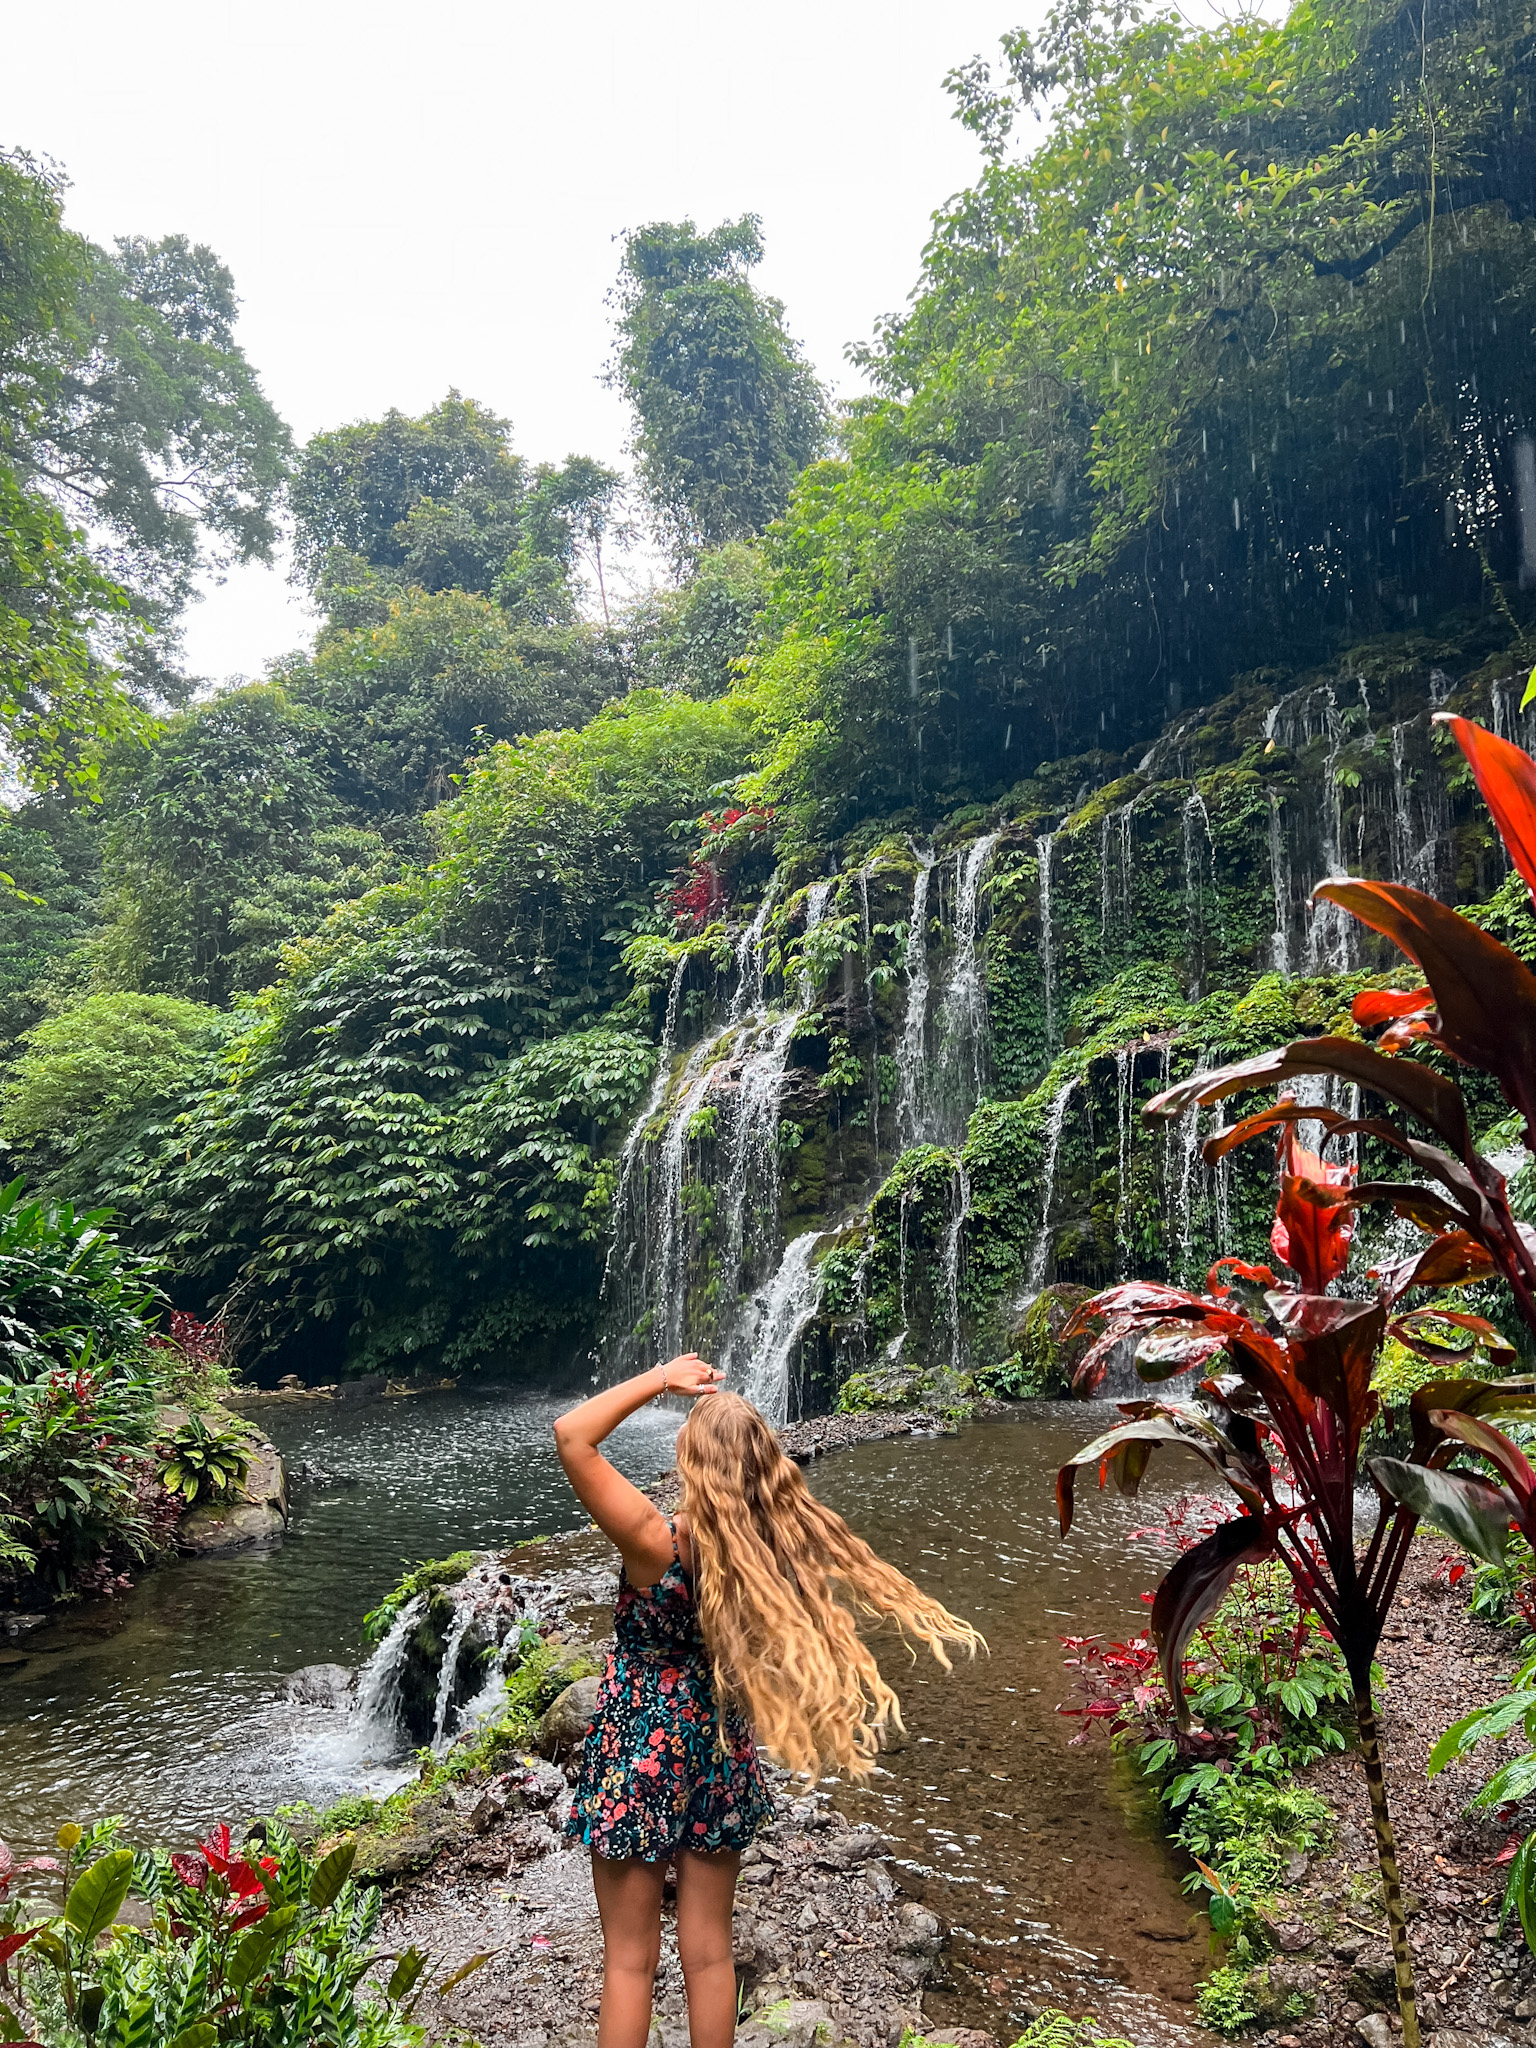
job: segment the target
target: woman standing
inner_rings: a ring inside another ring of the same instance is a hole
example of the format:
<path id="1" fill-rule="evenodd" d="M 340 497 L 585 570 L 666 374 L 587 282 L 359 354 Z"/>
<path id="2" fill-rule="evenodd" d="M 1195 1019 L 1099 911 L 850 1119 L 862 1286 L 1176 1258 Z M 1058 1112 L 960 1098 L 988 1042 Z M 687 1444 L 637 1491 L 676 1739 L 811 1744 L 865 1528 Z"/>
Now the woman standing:
<path id="1" fill-rule="evenodd" d="M 660 1911 L 666 1866 L 677 1868 L 677 1940 L 686 1987 L 692 2048 L 729 2048 L 737 2019 L 731 1912 L 741 1852 L 772 1815 L 772 1800 L 757 1757 L 758 1742 L 794 1772 L 868 1774 L 887 1730 L 902 1727 L 898 1701 L 859 1634 L 856 1616 L 883 1622 L 924 1644 L 948 1668 L 947 1643 L 975 1652 L 980 1636 L 882 1560 L 813 1496 L 766 1421 L 745 1399 L 719 1389 L 719 1371 L 689 1353 L 600 1393 L 558 1419 L 554 1433 L 562 1464 L 581 1502 L 622 1555 L 614 1645 L 587 1740 L 569 1830 L 590 1846 L 606 1956 L 598 2048 L 646 2048 L 660 1944 Z M 676 1440 L 682 1511 L 666 1518 L 598 1449 L 622 1419 L 668 1391 L 697 1399 Z"/>

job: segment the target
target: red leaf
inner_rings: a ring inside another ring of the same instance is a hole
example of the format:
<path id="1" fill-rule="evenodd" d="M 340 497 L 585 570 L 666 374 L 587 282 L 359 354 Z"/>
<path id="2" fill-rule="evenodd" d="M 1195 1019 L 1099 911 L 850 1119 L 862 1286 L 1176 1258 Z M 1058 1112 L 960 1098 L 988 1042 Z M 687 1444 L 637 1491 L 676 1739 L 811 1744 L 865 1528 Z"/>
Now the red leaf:
<path id="1" fill-rule="evenodd" d="M 1319 1295 L 1271 1296 L 1271 1306 L 1286 1333 L 1288 1356 L 1298 1379 L 1317 1399 L 1327 1404 L 1342 1432 L 1344 1456 L 1352 1471 L 1361 1433 L 1380 1405 L 1370 1386 L 1372 1368 L 1384 1334 L 1386 1316 L 1380 1304 L 1335 1299 Z"/>
<path id="2" fill-rule="evenodd" d="M 1438 1010 L 1436 1040 L 1463 1062 L 1497 1077 L 1508 1101 L 1536 1127 L 1536 977 L 1511 950 L 1453 910 L 1421 892 L 1388 883 L 1360 880 L 1329 880 L 1319 885 L 1313 895 L 1339 904 L 1364 923 L 1388 937 L 1421 966 L 1433 990 Z M 1456 1147 L 1466 1157 L 1465 1144 Z"/>
<path id="3" fill-rule="evenodd" d="M 38 1922 L 21 1932 L 0 1936 L 0 1967 L 4 1966 L 12 1956 L 43 1930 L 45 1922 Z"/>
<path id="4" fill-rule="evenodd" d="M 1290 1081 L 1311 1074 L 1329 1074 L 1358 1084 L 1410 1110 L 1446 1141 L 1459 1158 L 1466 1155 L 1469 1141 L 1464 1102 L 1456 1085 L 1416 1062 L 1391 1058 L 1353 1038 L 1329 1037 L 1302 1039 L 1250 1059 L 1190 1077 L 1149 1101 L 1143 1116 L 1172 1118 L 1251 1088 Z M 1329 1115 L 1319 1112 L 1313 1120 L 1329 1123 Z"/>
<path id="5" fill-rule="evenodd" d="M 1478 725 L 1454 714 L 1438 713 L 1437 722 L 1448 725 L 1470 766 L 1512 861 L 1536 900 L 1536 763 L 1528 754 Z"/>
<path id="6" fill-rule="evenodd" d="M 1387 991 L 1364 991 L 1355 997 L 1351 1006 L 1353 1021 L 1363 1030 L 1372 1030 L 1401 1018 L 1420 1015 L 1433 1005 L 1432 991 L 1426 986 L 1409 992 Z"/>
<path id="7" fill-rule="evenodd" d="M 1224 1299 L 1233 1291 L 1219 1276 L 1229 1272 L 1265 1287 L 1276 1286 L 1276 1275 L 1269 1267 L 1250 1264 L 1234 1257 L 1226 1257 L 1215 1262 L 1209 1270 L 1207 1277 L 1207 1293 L 1218 1299 Z"/>
<path id="8" fill-rule="evenodd" d="M 170 1861 L 175 1875 L 185 1886 L 199 1892 L 204 1889 L 209 1873 L 209 1866 L 203 1856 L 195 1852 L 173 1852 Z"/>
<path id="9" fill-rule="evenodd" d="M 1349 1202 L 1355 1168 L 1331 1165 L 1297 1143 L 1294 1123 L 1282 1131 L 1279 1148 L 1281 1190 L 1270 1240 L 1278 1258 L 1298 1274 L 1304 1293 L 1320 1296 L 1344 1270 L 1354 1230 L 1354 1212 Z"/>
<path id="10" fill-rule="evenodd" d="M 261 1902 L 247 1907 L 235 1915 L 229 1925 L 236 1931 L 246 1928 L 265 1916 L 269 1909 L 268 1903 L 264 1898 Z"/>
<path id="11" fill-rule="evenodd" d="M 209 1835 L 199 1845 L 210 1866 L 216 1873 L 223 1874 L 229 1869 L 231 1839 L 229 1825 L 220 1823 L 211 1830 Z"/>

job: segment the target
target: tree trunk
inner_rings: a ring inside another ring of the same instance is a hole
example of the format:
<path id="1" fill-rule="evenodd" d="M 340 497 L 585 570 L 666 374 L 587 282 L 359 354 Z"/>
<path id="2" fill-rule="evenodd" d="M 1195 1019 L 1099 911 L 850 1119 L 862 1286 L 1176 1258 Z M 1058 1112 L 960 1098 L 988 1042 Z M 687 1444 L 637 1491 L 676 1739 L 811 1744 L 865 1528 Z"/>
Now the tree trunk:
<path id="1" fill-rule="evenodd" d="M 1390 1818 L 1373 1702 L 1369 1688 L 1356 1692 L 1355 1700 L 1362 1761 L 1368 1786 L 1391 1939 L 1399 2012 L 1402 2023 L 1402 2048 L 1420 2048 L 1421 2041 L 1416 2010 L 1413 1967 L 1407 1932 L 1394 1834 Z"/>

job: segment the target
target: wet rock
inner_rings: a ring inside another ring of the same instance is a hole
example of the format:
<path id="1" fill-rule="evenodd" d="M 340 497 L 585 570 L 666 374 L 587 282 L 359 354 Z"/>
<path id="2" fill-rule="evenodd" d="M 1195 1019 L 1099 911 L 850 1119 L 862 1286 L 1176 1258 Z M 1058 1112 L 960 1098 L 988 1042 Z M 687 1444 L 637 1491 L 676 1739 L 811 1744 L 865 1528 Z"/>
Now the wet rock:
<path id="1" fill-rule="evenodd" d="M 911 1955 L 931 1956 L 937 1954 L 942 1944 L 942 1925 L 937 1915 L 916 1901 L 909 1900 L 903 1903 L 897 1912 L 900 1946 L 904 1952 Z"/>
<path id="2" fill-rule="evenodd" d="M 736 2039 L 741 2048 L 812 2048 L 816 2042 L 830 2042 L 835 2034 L 828 2006 L 821 2001 L 786 1998 L 752 2014 L 746 2028 L 739 2030 Z"/>
<path id="3" fill-rule="evenodd" d="M 817 1839 L 816 1859 L 819 1864 L 834 1869 L 849 1870 L 891 1853 L 892 1843 L 872 1828 L 857 1827 L 844 1834 Z"/>
<path id="4" fill-rule="evenodd" d="M 1348 1992 L 1363 2005 L 1372 2006 L 1395 1998 L 1396 1982 L 1394 1964 L 1390 1949 L 1365 1945 L 1357 1956 L 1347 1984 Z"/>
<path id="5" fill-rule="evenodd" d="M 280 1540 L 286 1528 L 288 1512 L 287 1489 L 283 1461 L 274 1444 L 259 1437 L 240 1493 L 230 1502 L 199 1505 L 183 1516 L 177 1527 L 175 1541 L 182 1554 L 199 1556 L 219 1554 Z"/>
<path id="6" fill-rule="evenodd" d="M 553 1757 L 579 1747 L 584 1741 L 595 1712 L 601 1681 L 597 1675 L 577 1679 L 557 1696 L 538 1723 L 536 1745 L 542 1756 Z"/>
<path id="7" fill-rule="evenodd" d="M 356 1683 L 356 1670 L 338 1663 L 318 1663 L 300 1668 L 289 1675 L 279 1687 L 278 1698 L 286 1702 L 336 1709 L 347 1706 Z"/>
<path id="8" fill-rule="evenodd" d="M 43 1626 L 47 1618 L 44 1614 L 14 1613 L 0 1617 L 0 1632 L 13 1639 Z"/>
<path id="9" fill-rule="evenodd" d="M 881 1902 L 888 1902 L 897 1896 L 897 1886 L 883 1863 L 873 1862 L 864 1866 L 860 1873 L 861 1881 Z"/>
<path id="10" fill-rule="evenodd" d="M 548 1761 L 531 1757 L 519 1770 L 511 1774 L 510 1781 L 525 1807 L 537 1811 L 545 1810 L 565 1795 L 568 1789 L 564 1773 Z"/>
<path id="11" fill-rule="evenodd" d="M 338 1383 L 335 1389 L 336 1398 L 344 1400 L 352 1400 L 382 1397 L 386 1393 L 388 1382 L 385 1374 L 372 1374 Z"/>
<path id="12" fill-rule="evenodd" d="M 1365 2048 L 1392 2048 L 1393 2036 L 1390 2022 L 1385 2014 L 1378 2013 L 1368 2015 L 1357 2023 L 1355 2032 Z"/>
<path id="13" fill-rule="evenodd" d="M 484 1836 L 498 1826 L 507 1813 L 507 1802 L 504 1790 L 492 1786 L 482 1794 L 469 1814 L 467 1824 L 472 1836 Z"/>
<path id="14" fill-rule="evenodd" d="M 991 2035 L 982 2030 L 959 2027 L 937 2030 L 920 2038 L 928 2044 L 928 2048 L 997 2048 Z"/>

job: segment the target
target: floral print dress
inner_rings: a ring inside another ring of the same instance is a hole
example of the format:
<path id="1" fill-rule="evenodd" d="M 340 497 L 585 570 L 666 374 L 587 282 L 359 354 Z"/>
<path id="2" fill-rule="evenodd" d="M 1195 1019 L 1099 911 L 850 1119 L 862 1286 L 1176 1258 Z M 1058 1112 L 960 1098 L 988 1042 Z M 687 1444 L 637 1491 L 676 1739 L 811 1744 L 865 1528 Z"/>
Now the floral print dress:
<path id="1" fill-rule="evenodd" d="M 709 1658 L 701 1635 L 693 1594 L 679 1557 L 675 1525 L 669 1519 L 674 1561 L 652 1587 L 635 1590 L 622 1572 L 615 1614 L 615 1646 L 606 1668 L 586 1742 L 567 1832 L 606 1859 L 666 1860 L 682 1848 L 705 1852 L 742 1850 L 772 1815 L 772 1802 L 748 1724 L 737 1714 L 727 1713 L 723 1743 L 717 1742 L 718 1719 Z"/>

